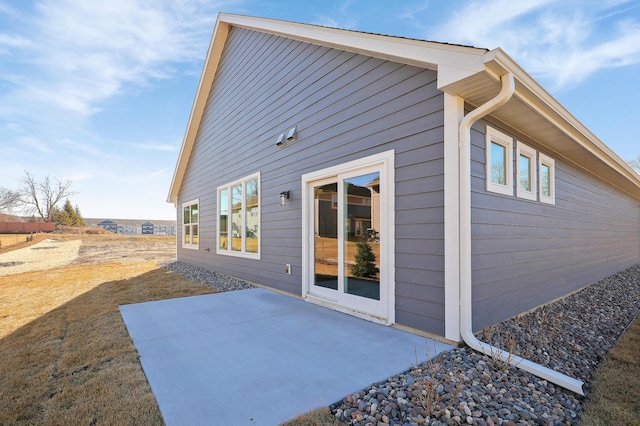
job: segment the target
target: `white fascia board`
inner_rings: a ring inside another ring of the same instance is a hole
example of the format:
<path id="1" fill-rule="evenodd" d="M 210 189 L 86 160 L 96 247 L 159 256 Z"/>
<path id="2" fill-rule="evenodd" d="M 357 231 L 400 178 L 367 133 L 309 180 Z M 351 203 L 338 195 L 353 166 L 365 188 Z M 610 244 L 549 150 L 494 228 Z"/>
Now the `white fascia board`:
<path id="1" fill-rule="evenodd" d="M 325 46 L 367 55 L 435 70 L 444 65 L 456 69 L 460 72 L 466 71 L 476 73 L 483 69 L 485 49 L 410 39 L 398 37 L 366 33 L 292 22 L 230 14 L 220 14 L 220 20 L 230 25 L 269 33 Z"/>

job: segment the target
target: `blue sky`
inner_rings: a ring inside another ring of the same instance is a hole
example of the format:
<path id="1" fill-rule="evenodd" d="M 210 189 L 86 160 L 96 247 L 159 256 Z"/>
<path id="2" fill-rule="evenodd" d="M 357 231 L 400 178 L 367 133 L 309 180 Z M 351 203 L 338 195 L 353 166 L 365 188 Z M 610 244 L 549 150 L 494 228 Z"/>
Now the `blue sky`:
<path id="1" fill-rule="evenodd" d="M 637 128 L 640 118 L 640 5 L 639 0 L 427 0 L 417 1 L 355 0 L 339 1 L 263 0 L 120 0 L 98 1 L 76 0 L 0 0 L 0 186 L 17 190 L 26 169 L 37 178 L 48 176 L 72 179 L 77 194 L 70 199 L 86 217 L 160 219 L 175 219 L 174 207 L 165 201 L 217 14 L 223 12 L 274 18 L 378 33 L 477 46 L 487 48 L 501 47 L 595 134 L 625 160 L 640 157 L 640 139 Z"/>

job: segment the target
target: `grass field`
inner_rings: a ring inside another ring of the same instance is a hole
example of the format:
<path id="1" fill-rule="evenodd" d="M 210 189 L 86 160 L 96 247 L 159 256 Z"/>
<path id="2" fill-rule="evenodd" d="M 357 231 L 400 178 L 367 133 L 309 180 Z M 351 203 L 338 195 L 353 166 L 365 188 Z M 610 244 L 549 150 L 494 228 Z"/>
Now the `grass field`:
<path id="1" fill-rule="evenodd" d="M 114 262 L 69 266 L 58 269 L 3 276 L 0 282 L 0 352 L 3 356 L 0 365 L 0 425 L 67 424 L 101 424 L 105 425 L 162 424 L 162 418 L 138 359 L 138 355 L 119 313 L 117 305 L 211 293 L 212 287 L 198 285 L 158 266 L 155 261 L 124 262 Z"/>
<path id="2" fill-rule="evenodd" d="M 26 246 L 31 244 L 27 240 L 28 234 L 0 234 L 0 254 L 7 251 L 12 250 Z M 34 244 L 47 238 L 47 234 L 34 234 L 32 243 Z"/>
<path id="3" fill-rule="evenodd" d="M 640 314 L 623 335 L 615 347 L 610 350 L 606 358 L 595 374 L 592 390 L 588 397 L 580 424 L 584 426 L 599 426 L 636 425 L 640 424 L 640 367 Z"/>

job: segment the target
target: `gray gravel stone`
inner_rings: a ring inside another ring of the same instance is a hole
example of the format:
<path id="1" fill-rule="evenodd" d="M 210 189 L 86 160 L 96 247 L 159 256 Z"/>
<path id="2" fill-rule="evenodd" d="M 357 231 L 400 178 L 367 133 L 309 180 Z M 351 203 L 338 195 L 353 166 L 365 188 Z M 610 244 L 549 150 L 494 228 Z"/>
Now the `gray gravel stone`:
<path id="1" fill-rule="evenodd" d="M 387 418 L 390 425 L 413 425 L 417 424 L 448 425 L 574 425 L 578 424 L 584 398 L 512 366 L 504 368 L 485 355 L 463 346 L 444 353 L 436 359 L 350 395 L 330 407 L 337 418 L 351 425 L 364 426 L 368 421 L 358 421 L 344 414 L 351 408 L 358 407 L 364 396 L 374 391 L 376 402 Z M 505 336 L 516 336 L 516 342 L 513 353 L 590 384 L 595 370 L 608 351 L 638 314 L 640 307 L 640 265 L 636 265 L 556 302 L 517 318 L 511 319 L 493 327 L 476 337 L 503 347 Z M 432 398 L 428 406 L 425 392 Z"/>
<path id="2" fill-rule="evenodd" d="M 164 268 L 172 271 L 197 283 L 211 286 L 220 291 L 231 291 L 255 288 L 251 283 L 232 277 L 203 269 L 183 262 L 172 262 L 162 265 Z"/>

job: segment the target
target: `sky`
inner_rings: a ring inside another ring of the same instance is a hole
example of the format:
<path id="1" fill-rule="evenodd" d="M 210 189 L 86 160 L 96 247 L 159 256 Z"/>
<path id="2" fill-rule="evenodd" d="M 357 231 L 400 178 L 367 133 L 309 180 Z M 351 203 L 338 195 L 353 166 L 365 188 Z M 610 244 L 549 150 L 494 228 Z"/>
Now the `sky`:
<path id="1" fill-rule="evenodd" d="M 640 137 L 636 127 L 640 120 L 640 0 L 322 0 L 119 0 L 99 1 L 77 0 L 0 0 L 0 187 L 18 190 L 26 171 L 41 181 L 46 176 L 72 180 L 75 193 L 70 199 L 86 218 L 175 219 L 175 209 L 166 199 L 217 15 L 221 12 L 258 16 L 362 31 L 474 46 L 491 49 L 500 47 L 597 136 L 624 160 L 640 157 Z"/>

